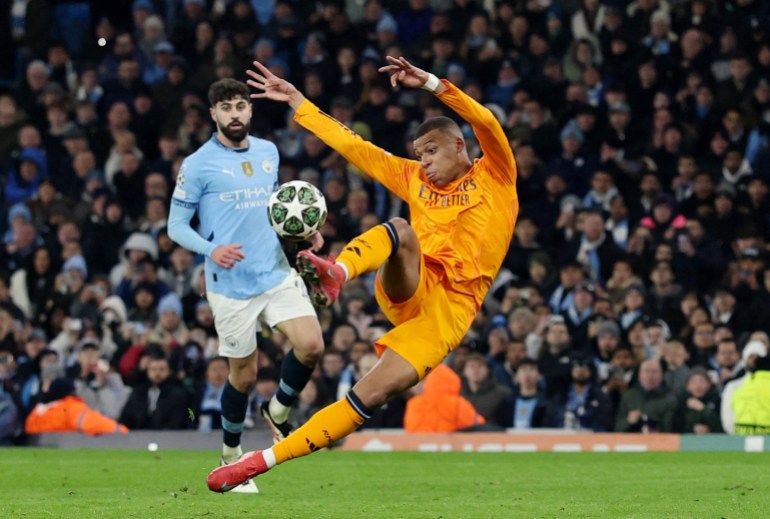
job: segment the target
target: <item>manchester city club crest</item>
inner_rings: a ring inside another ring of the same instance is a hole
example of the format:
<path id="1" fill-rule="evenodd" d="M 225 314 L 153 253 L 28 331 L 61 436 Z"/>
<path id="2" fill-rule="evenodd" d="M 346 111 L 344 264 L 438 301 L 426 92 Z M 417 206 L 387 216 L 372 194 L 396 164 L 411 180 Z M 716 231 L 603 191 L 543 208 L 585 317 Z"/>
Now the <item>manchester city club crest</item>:
<path id="1" fill-rule="evenodd" d="M 263 171 L 267 174 L 271 174 L 273 171 L 273 167 L 271 163 L 267 160 L 263 160 L 262 163 L 262 167 Z"/>
<path id="2" fill-rule="evenodd" d="M 254 170 L 252 165 L 250 162 L 246 161 L 241 163 L 243 172 L 247 177 L 251 177 L 254 173 Z"/>

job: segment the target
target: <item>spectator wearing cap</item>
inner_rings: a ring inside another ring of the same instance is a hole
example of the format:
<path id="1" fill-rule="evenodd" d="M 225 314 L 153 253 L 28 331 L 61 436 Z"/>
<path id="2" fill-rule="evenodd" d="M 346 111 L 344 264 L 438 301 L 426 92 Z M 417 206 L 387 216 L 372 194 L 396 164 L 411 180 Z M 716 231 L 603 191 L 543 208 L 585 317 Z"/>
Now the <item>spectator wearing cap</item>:
<path id="1" fill-rule="evenodd" d="M 579 262 L 588 273 L 591 279 L 603 283 L 611 277 L 614 263 L 624 254 L 606 231 L 604 221 L 600 213 L 593 211 L 589 211 L 584 215 L 580 230 L 580 234 L 569 241 L 563 249 L 564 259 L 574 259 Z"/>
<path id="2" fill-rule="evenodd" d="M 119 374 L 111 370 L 108 362 L 104 359 L 100 339 L 93 335 L 82 337 L 77 346 L 77 360 L 66 372 L 69 379 L 74 381 L 76 394 L 91 408 L 110 418 L 117 419 L 129 395 L 130 391 L 125 387 Z"/>
<path id="3" fill-rule="evenodd" d="M 179 344 L 185 341 L 188 337 L 189 331 L 183 320 L 183 309 L 181 300 L 175 293 L 170 292 L 158 300 L 157 310 L 158 316 L 158 322 L 154 329 L 163 341 L 169 341 L 174 344 Z"/>
<path id="4" fill-rule="evenodd" d="M 134 17 L 140 16 L 142 20 L 134 22 L 135 34 L 139 48 L 145 56 L 152 59 L 153 51 L 156 44 L 167 39 L 166 32 L 166 25 L 162 16 L 156 13 L 154 7 L 150 4 L 149 0 L 137 0 L 133 11 Z M 137 9 L 137 5 L 143 5 L 149 7 L 148 9 Z"/>
<path id="5" fill-rule="evenodd" d="M 611 320 L 607 320 L 598 325 L 595 339 L 596 343 L 596 353 L 592 360 L 596 373 L 597 380 L 600 384 L 604 384 L 609 378 L 611 373 L 612 367 L 611 361 L 615 351 L 621 346 L 621 336 L 620 329 L 616 322 Z"/>
<path id="6" fill-rule="evenodd" d="M 500 64 L 497 74 L 496 81 L 488 86 L 485 93 L 485 98 L 489 103 L 493 103 L 500 106 L 508 106 L 511 102 L 514 93 L 520 82 L 519 74 L 511 59 L 504 59 Z"/>
<path id="7" fill-rule="evenodd" d="M 677 408 L 677 400 L 663 384 L 663 373 L 659 360 L 651 359 L 642 363 L 640 367 L 638 384 L 627 391 L 622 398 L 616 415 L 615 432 L 674 432 L 674 419 Z"/>
<path id="8" fill-rule="evenodd" d="M 766 357 L 768 352 L 767 345 L 758 340 L 750 340 L 744 347 L 741 353 L 742 362 L 745 371 L 741 374 L 726 384 L 722 392 L 721 411 L 720 411 L 722 427 L 727 434 L 735 434 L 735 413 L 732 403 L 732 399 L 735 391 L 745 383 L 756 369 L 757 359 Z"/>
<path id="9" fill-rule="evenodd" d="M 169 41 L 159 41 L 153 45 L 152 54 L 152 64 L 144 71 L 142 79 L 146 84 L 151 86 L 159 83 L 165 79 L 169 67 L 174 56 L 175 48 Z"/>
<path id="10" fill-rule="evenodd" d="M 689 434 L 701 434 L 722 433 L 719 413 L 720 405 L 720 398 L 719 393 L 706 372 L 703 368 L 695 368 L 689 375 L 685 391 L 678 399 L 678 409 L 675 417 L 674 428 L 677 432 Z"/>
<path id="11" fill-rule="evenodd" d="M 61 301 L 67 308 L 71 308 L 72 304 L 80 297 L 88 278 L 88 268 L 85 259 L 82 255 L 74 255 L 65 261 L 62 267 L 61 276 L 57 282 L 57 290 L 61 292 Z"/>
<path id="12" fill-rule="evenodd" d="M 590 281 L 585 280 L 578 283 L 575 288 L 572 303 L 567 310 L 561 314 L 567 324 L 574 348 L 580 350 L 584 350 L 589 347 L 588 340 L 588 331 L 589 321 L 593 314 L 593 303 L 596 297 L 596 286 Z"/>
<path id="13" fill-rule="evenodd" d="M 38 327 L 32 329 L 24 338 L 22 348 L 16 358 L 17 366 L 15 378 L 17 382 L 24 382 L 27 378 L 35 373 L 39 368 L 36 364 L 36 358 L 46 347 L 48 341 L 45 331 Z"/>
<path id="14" fill-rule="evenodd" d="M 590 358 L 586 357 L 577 357 L 570 362 L 571 367 L 570 374 L 571 381 L 565 393 L 552 395 L 547 404 L 545 423 L 545 427 L 573 430 L 587 430 L 597 432 L 604 432 L 611 431 L 613 426 L 613 417 L 611 401 L 602 391 L 600 385 L 596 383 L 595 368 Z"/>
<path id="15" fill-rule="evenodd" d="M 558 172 L 567 182 L 568 191 L 580 197 L 584 196 L 588 190 L 588 179 L 597 166 L 598 158 L 586 151 L 583 147 L 585 136 L 574 120 L 570 120 L 563 128 L 560 134 L 561 148 L 560 153 L 548 163 L 546 170 Z"/>

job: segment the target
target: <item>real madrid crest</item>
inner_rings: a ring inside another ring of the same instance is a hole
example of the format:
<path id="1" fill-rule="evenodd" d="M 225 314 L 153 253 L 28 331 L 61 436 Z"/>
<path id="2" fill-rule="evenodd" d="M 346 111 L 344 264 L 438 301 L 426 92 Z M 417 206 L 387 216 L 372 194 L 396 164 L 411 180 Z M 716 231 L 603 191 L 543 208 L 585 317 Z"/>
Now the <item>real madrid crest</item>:
<path id="1" fill-rule="evenodd" d="M 250 162 L 246 161 L 241 163 L 243 172 L 247 177 L 251 177 L 254 173 L 253 167 Z"/>
<path id="2" fill-rule="evenodd" d="M 262 161 L 262 168 L 265 173 L 269 174 L 273 172 L 273 166 L 267 159 Z"/>

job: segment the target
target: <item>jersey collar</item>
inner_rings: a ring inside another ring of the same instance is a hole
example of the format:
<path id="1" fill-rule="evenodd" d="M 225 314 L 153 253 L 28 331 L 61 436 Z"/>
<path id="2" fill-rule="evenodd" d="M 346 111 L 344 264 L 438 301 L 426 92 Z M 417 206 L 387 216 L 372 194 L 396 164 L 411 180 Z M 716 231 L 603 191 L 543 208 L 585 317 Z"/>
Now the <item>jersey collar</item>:
<path id="1" fill-rule="evenodd" d="M 250 142 L 247 135 L 247 144 L 248 142 L 247 148 L 237 149 L 227 146 L 220 142 L 217 138 L 218 132 L 213 132 L 210 139 L 214 144 L 223 149 L 234 152 L 239 153 L 243 153 L 248 151 L 250 147 Z"/>

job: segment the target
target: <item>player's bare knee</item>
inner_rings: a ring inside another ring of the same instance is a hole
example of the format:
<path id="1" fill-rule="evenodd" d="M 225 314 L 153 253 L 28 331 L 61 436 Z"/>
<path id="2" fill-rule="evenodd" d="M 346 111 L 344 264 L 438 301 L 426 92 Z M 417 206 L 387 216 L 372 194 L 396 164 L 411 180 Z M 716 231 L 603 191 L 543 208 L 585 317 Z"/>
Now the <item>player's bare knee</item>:
<path id="1" fill-rule="evenodd" d="M 386 382 L 375 387 L 371 388 L 359 395 L 364 404 L 373 410 L 377 409 L 387 403 L 392 398 L 405 389 L 401 387 L 402 385 L 398 380 Z"/>
<path id="2" fill-rule="evenodd" d="M 256 364 L 253 368 L 249 367 L 245 367 L 233 372 L 230 376 L 230 382 L 240 393 L 250 393 L 253 388 L 256 384 L 257 376 Z"/>
<path id="3" fill-rule="evenodd" d="M 312 337 L 304 338 L 296 344 L 294 345 L 295 355 L 301 363 L 307 366 L 313 366 L 317 364 L 323 354 L 324 348 L 323 338 L 319 336 L 320 337 Z"/>
<path id="4" fill-rule="evenodd" d="M 398 236 L 399 248 L 400 251 L 412 251 L 419 246 L 416 234 L 410 224 L 403 218 L 396 217 L 389 220 L 389 222 L 395 230 Z"/>

